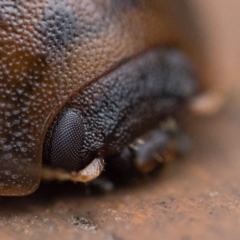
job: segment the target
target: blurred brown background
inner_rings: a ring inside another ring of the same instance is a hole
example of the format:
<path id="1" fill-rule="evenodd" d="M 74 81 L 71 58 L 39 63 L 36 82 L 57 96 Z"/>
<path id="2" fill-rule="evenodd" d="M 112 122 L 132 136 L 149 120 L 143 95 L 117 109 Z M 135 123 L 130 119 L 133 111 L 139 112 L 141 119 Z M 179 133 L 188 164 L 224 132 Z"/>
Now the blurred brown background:
<path id="1" fill-rule="evenodd" d="M 136 239 L 177 239 L 181 240 L 200 239 L 239 239 L 240 233 L 240 146 L 240 128 L 239 124 L 240 112 L 240 82 L 238 81 L 240 60 L 239 43 L 240 37 L 239 22 L 240 4 L 238 0 L 224 1 L 211 0 L 213 1 L 182 1 L 183 7 L 176 8 L 176 1 L 163 2 L 168 10 L 175 13 L 169 17 L 176 28 L 182 28 L 183 39 L 183 45 L 189 41 L 194 56 L 194 48 L 201 49 L 203 56 L 199 62 L 207 84 L 212 90 L 224 94 L 229 88 L 230 96 L 224 108 L 217 115 L 206 117 L 193 117 L 187 121 L 188 131 L 192 141 L 192 148 L 190 153 L 182 159 L 169 163 L 156 177 L 144 179 L 127 187 L 120 188 L 108 194 L 98 194 L 84 187 L 65 184 L 43 184 L 38 191 L 27 197 L 16 198 L 2 197 L 0 201 L 0 239 L 102 239 L 113 240 Z M 190 26 L 192 37 L 187 38 Z M 186 24 L 188 18 L 195 24 Z M 197 41 L 192 44 L 193 38 Z"/>

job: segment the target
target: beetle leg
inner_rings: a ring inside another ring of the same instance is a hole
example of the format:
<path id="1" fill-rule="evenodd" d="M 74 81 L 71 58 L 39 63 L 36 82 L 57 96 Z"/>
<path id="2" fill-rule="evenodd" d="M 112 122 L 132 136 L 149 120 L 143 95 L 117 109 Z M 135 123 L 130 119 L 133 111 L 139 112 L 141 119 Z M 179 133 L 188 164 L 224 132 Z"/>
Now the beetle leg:
<path id="1" fill-rule="evenodd" d="M 107 174 L 114 180 L 122 182 L 123 181 L 128 181 L 128 179 L 140 174 L 152 172 L 154 170 L 159 166 L 164 163 L 172 160 L 178 155 L 183 154 L 189 148 L 189 144 L 188 139 L 185 135 L 181 133 L 176 124 L 172 119 L 160 124 L 160 128 L 159 128 L 148 133 L 140 138 L 138 138 L 127 147 L 123 151 L 120 155 L 114 158 L 107 161 L 106 169 Z"/>
<path id="2" fill-rule="evenodd" d="M 145 173 L 153 171 L 158 165 L 172 160 L 178 155 L 184 153 L 189 148 L 189 143 L 187 137 L 179 131 L 178 127 L 176 123 L 173 119 L 168 119 L 167 121 L 160 124 L 160 129 L 155 129 L 157 130 L 152 131 L 141 138 L 136 139 L 129 147 L 132 149 L 134 158 L 133 159 L 134 166 L 141 172 Z"/>
<path id="3" fill-rule="evenodd" d="M 153 171 L 159 164 L 170 161 L 175 158 L 178 153 L 179 149 L 179 145 L 178 141 L 177 136 L 172 135 L 172 133 L 167 132 L 159 130 L 156 130 L 149 135 L 145 138 L 138 139 L 130 146 L 134 148 L 133 149 L 134 153 L 133 152 L 134 157 L 133 162 L 136 168 L 141 172 L 145 173 Z"/>

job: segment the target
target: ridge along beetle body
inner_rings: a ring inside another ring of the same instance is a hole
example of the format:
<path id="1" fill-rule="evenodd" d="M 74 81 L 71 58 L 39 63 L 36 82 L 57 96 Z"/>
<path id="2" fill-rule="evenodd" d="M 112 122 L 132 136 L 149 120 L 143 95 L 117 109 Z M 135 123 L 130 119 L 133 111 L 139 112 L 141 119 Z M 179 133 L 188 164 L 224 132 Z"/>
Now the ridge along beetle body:
<path id="1" fill-rule="evenodd" d="M 47 163 L 53 163 L 57 167 L 72 171 L 81 171 L 81 177 L 92 175 L 96 176 L 101 169 L 103 157 L 122 154 L 128 159 L 130 153 L 121 147 L 120 151 L 115 151 L 119 143 L 113 136 L 106 134 L 102 138 L 109 136 L 114 142 L 111 148 L 106 149 L 105 141 L 99 140 L 100 145 L 96 146 L 97 141 L 85 148 L 92 150 L 90 155 L 84 151 L 77 154 L 83 155 L 84 165 L 62 166 L 62 161 L 55 164 L 56 158 L 52 157 L 56 148 L 50 146 L 55 144 L 54 136 L 58 125 L 52 125 L 52 129 L 48 130 L 56 116 L 59 112 L 60 119 L 66 119 L 65 115 L 60 112 L 68 101 L 71 106 L 71 98 L 74 103 L 74 97 L 83 92 L 93 83 L 97 83 L 98 79 L 114 71 L 122 64 L 130 67 L 128 78 L 136 84 L 136 75 L 131 78 L 131 69 L 138 69 L 138 63 L 133 61 L 133 65 L 126 63 L 132 59 L 144 57 L 140 60 L 143 71 L 150 71 L 143 68 L 151 65 L 153 72 L 157 72 L 156 60 L 154 64 L 154 55 L 149 61 L 147 51 L 163 46 L 167 43 L 176 43 L 188 45 L 194 37 L 190 37 L 184 42 L 181 37 L 182 28 L 176 28 L 164 13 L 165 1 L 127 1 L 109 0 L 57 1 L 17 1 L 10 0 L 0 3 L 0 107 L 0 195 L 24 195 L 32 193 L 38 187 L 41 176 L 42 157 L 43 145 Z M 184 103 L 195 91 L 192 83 L 189 91 L 185 90 L 179 95 L 170 94 L 175 85 L 158 89 L 175 101 L 178 97 Z M 146 104 L 152 101 L 148 97 L 154 90 L 155 80 L 143 75 L 141 79 L 152 80 L 152 85 L 147 87 Z M 134 126 L 139 129 L 139 123 L 133 121 L 132 125 L 126 125 L 129 114 L 118 119 L 121 126 Z M 135 99 L 139 105 L 144 105 L 141 95 L 137 96 L 129 106 L 129 110 L 133 110 Z M 139 134 L 134 130 L 132 135 L 127 134 L 127 138 L 131 143 Z M 170 108 L 170 113 L 163 107 L 164 111 L 159 120 L 172 113 L 175 108 Z M 83 117 L 81 108 L 74 116 L 78 114 L 83 120 L 94 115 L 88 114 Z M 84 123 L 79 129 L 85 133 L 93 133 L 85 130 L 89 125 Z M 98 159 L 95 165 L 85 168 L 93 158 Z M 105 98 L 100 97 L 104 93 L 98 92 L 94 104 L 101 98 L 105 102 Z M 151 111 L 146 114 L 146 120 L 155 125 L 150 116 Z M 191 71 L 186 71 L 189 67 L 183 66 L 183 74 L 191 75 Z M 138 119 L 148 109 L 145 105 L 142 112 L 138 112 Z M 86 138 L 78 137 L 86 145 Z M 144 82 L 139 89 L 145 90 Z M 139 91 L 133 87 L 129 92 Z M 108 131 L 117 135 L 119 131 Z M 153 139 L 155 135 L 145 137 Z M 138 164 L 139 169 L 145 164 Z M 192 48 L 188 46 L 190 54 Z M 170 87 L 170 92 L 165 90 Z M 175 93 L 179 93 L 177 87 Z M 111 127 L 116 123 L 108 125 Z M 83 103 L 90 106 L 90 103 Z M 162 138 L 167 137 L 161 134 Z M 177 59 L 173 57 L 173 62 Z M 148 65 L 148 61 L 153 63 Z M 146 153 L 141 152 L 142 156 Z M 46 133 L 47 137 L 44 143 Z M 165 57 L 166 61 L 168 53 Z"/>

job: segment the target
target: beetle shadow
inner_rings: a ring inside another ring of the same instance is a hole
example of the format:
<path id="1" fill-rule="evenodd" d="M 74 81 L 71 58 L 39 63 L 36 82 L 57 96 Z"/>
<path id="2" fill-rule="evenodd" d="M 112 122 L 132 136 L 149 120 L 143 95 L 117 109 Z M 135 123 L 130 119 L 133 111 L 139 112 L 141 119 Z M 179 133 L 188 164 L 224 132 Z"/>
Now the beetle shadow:
<path id="1" fill-rule="evenodd" d="M 118 181 L 114 183 L 104 177 L 101 179 L 100 177 L 100 182 L 86 183 L 61 182 L 55 181 L 48 182 L 46 181 L 42 181 L 38 189 L 32 194 L 27 196 L 19 197 L 0 197 L 0 211 L 2 216 L 7 216 L 14 215 L 23 214 L 27 212 L 31 212 L 33 208 L 38 207 L 50 208 L 59 201 L 63 201 L 67 199 L 75 199 L 79 202 L 85 201 L 92 198 L 96 198 L 100 199 L 109 195 L 117 193 L 124 194 L 125 191 L 131 190 L 143 189 L 152 184 L 159 183 L 166 180 L 172 176 L 164 173 L 168 171 L 168 163 L 165 167 L 161 166 L 150 174 L 139 176 L 130 180 L 122 182 Z"/>

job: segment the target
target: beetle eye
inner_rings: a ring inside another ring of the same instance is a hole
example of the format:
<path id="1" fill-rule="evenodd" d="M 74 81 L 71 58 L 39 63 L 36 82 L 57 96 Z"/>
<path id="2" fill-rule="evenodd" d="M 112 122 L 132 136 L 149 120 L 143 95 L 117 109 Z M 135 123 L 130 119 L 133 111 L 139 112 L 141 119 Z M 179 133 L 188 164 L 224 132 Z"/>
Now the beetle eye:
<path id="1" fill-rule="evenodd" d="M 81 147 L 83 144 L 85 134 L 84 127 L 82 121 L 82 117 L 76 111 L 72 110 L 65 110 L 57 117 L 52 126 L 49 130 L 47 135 L 46 135 L 43 154 L 44 158 L 44 162 L 51 166 L 55 168 L 60 168 L 69 171 L 77 171 L 83 168 L 86 164 L 86 159 L 82 156 L 85 154 L 81 152 Z"/>

